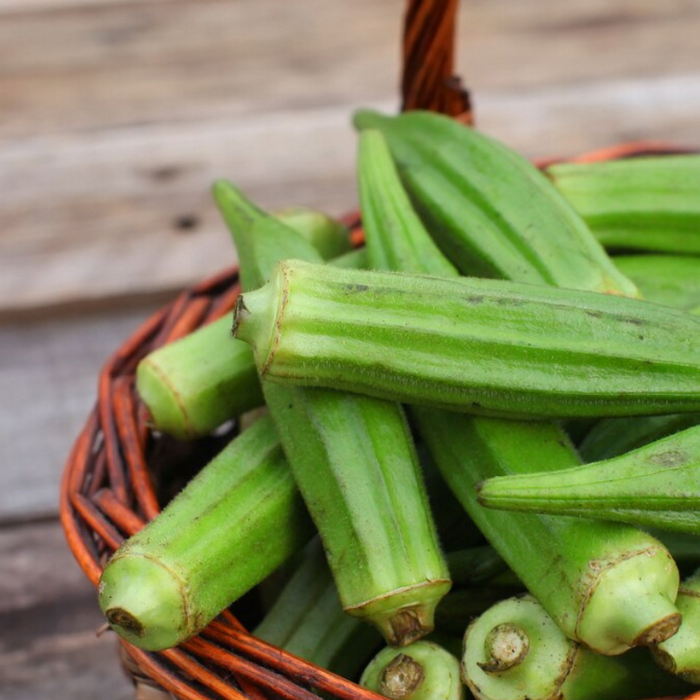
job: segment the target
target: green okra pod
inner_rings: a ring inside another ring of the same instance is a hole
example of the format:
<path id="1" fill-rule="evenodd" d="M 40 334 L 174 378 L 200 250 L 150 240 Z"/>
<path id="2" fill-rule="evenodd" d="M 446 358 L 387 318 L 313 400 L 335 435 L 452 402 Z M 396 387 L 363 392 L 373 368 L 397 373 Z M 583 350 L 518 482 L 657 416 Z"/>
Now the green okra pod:
<path id="1" fill-rule="evenodd" d="M 459 660 L 436 643 L 429 641 L 418 641 L 402 649 L 387 647 L 380 651 L 369 664 L 362 675 L 360 684 L 392 700 L 463 700 L 464 690 L 460 677 Z"/>
<path id="2" fill-rule="evenodd" d="M 676 604 L 683 617 L 683 621 L 677 633 L 672 637 L 662 643 L 651 648 L 655 660 L 663 669 L 677 675 L 685 681 L 695 684 L 700 684 L 700 569 L 682 582 Z"/>
<path id="3" fill-rule="evenodd" d="M 378 129 L 384 134 L 402 179 L 418 212 L 443 252 L 464 274 L 517 280 L 521 282 L 636 296 L 637 291 L 633 283 L 617 270 L 582 220 L 542 173 L 524 158 L 496 141 L 445 116 L 429 112 L 412 111 L 391 118 L 367 110 L 355 114 L 354 123 L 360 129 Z"/>
<path id="4" fill-rule="evenodd" d="M 150 414 L 150 421 L 155 429 L 182 439 L 190 439 L 208 434 L 227 421 L 263 403 L 263 397 L 250 349 L 245 343 L 230 342 L 230 317 L 223 317 L 174 342 L 149 353 L 138 365 L 136 375 L 137 389 Z M 350 248 L 347 228 L 321 212 L 303 208 L 295 208 L 278 214 L 277 219 L 315 245 L 324 259 L 345 253 Z M 349 258 L 347 264 L 354 264 Z"/>
<path id="5" fill-rule="evenodd" d="M 413 444 L 403 411 L 395 403 L 324 390 L 303 389 L 263 382 L 263 391 L 294 476 L 322 538 L 344 609 L 351 615 L 363 618 L 377 626 L 390 644 L 405 645 L 431 631 L 435 606 L 450 587 L 449 573 L 439 546 Z M 277 223 L 226 183 L 218 183 L 214 194 L 236 241 L 242 266 L 244 289 L 264 284 L 275 260 L 292 255 L 318 261 L 318 254 L 304 241 L 281 232 Z"/>
<path id="6" fill-rule="evenodd" d="M 640 289 L 644 299 L 659 304 L 689 311 L 700 305 L 700 257 L 695 256 L 661 255 L 648 254 L 644 255 L 617 256 L 612 259 L 618 269 L 635 282 Z"/>
<path id="7" fill-rule="evenodd" d="M 465 634 L 462 673 L 463 680 L 478 700 L 596 700 L 600 698 L 614 698 L 618 700 L 632 700 L 657 695 L 688 692 L 689 687 L 654 668 L 642 650 L 636 650 L 613 658 L 600 655 L 565 637 L 541 605 L 530 595 L 500 601 L 472 623 Z"/>
<path id="8" fill-rule="evenodd" d="M 313 529 L 284 457 L 271 420 L 264 416 L 233 441 L 148 525 L 119 548 L 103 571 L 98 590 L 100 607 L 114 630 L 131 643 L 143 649 L 158 650 L 174 646 L 197 633 L 225 608 L 261 581 L 310 539 Z"/>
<path id="9" fill-rule="evenodd" d="M 594 163 L 563 163 L 550 166 L 546 172 L 559 190 L 582 216 L 603 245 L 613 249 L 630 249 L 700 254 L 700 155 L 678 155 L 671 156 L 636 158 Z"/>
<path id="10" fill-rule="evenodd" d="M 676 630 L 681 618 L 673 606 L 678 584 L 678 573 L 668 553 L 658 541 L 627 525 L 491 511 L 480 506 L 475 497 L 475 485 L 489 476 L 523 472 L 528 466 L 527 456 L 536 454 L 552 471 L 581 463 L 560 427 L 544 423 L 523 423 L 456 414 L 415 406 L 411 412 L 437 466 L 466 511 L 527 587 L 540 598 L 565 634 L 607 654 L 619 653 L 633 645 L 667 637 Z M 401 259 L 404 269 L 431 274 L 446 270 L 437 250 L 431 253 L 417 240 L 428 236 L 421 224 L 403 211 L 409 207 L 382 139 L 374 133 L 364 133 L 361 138 L 360 163 L 360 191 L 369 253 L 379 248 L 388 252 L 371 260 L 382 265 L 389 259 Z M 474 604 L 483 604 L 481 598 L 458 599 L 462 592 L 456 591 L 437 610 L 442 623 L 474 613 Z M 421 249 L 421 256 L 410 254 Z"/>
<path id="11" fill-rule="evenodd" d="M 300 564 L 265 617 L 253 631 L 254 635 L 276 646 L 340 675 L 349 678 L 357 677 L 371 655 L 381 642 L 381 637 L 376 630 L 344 612 L 320 542 L 315 539 L 308 547 Z"/>
<path id="12" fill-rule="evenodd" d="M 482 484 L 479 491 L 479 501 L 487 507 L 509 510 L 598 518 L 700 535 L 700 427 L 694 427 L 615 458 L 555 472 L 544 472 L 491 478 Z"/>
<path id="13" fill-rule="evenodd" d="M 344 270 L 294 261 L 281 262 L 268 285 L 239 297 L 235 321 L 235 336 L 252 344 L 259 373 L 270 380 L 346 390 L 403 402 L 505 417 L 557 417 L 633 415 L 700 410 L 700 317 L 629 298 L 494 280 L 437 278 L 384 272 Z"/>
<path id="14" fill-rule="evenodd" d="M 579 451 L 585 462 L 594 462 L 612 458 L 629 452 L 693 426 L 700 424 L 700 413 L 688 413 L 686 414 L 673 414 L 658 416 L 611 418 L 600 420 L 592 427 L 579 446 Z"/>

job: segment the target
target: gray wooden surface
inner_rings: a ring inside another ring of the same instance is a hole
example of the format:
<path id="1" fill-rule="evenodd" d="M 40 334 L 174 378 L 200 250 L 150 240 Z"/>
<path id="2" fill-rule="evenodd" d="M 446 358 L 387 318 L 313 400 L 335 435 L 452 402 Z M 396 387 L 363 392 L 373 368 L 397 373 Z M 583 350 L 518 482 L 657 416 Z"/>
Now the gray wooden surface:
<path id="1" fill-rule="evenodd" d="M 97 371 L 111 350 L 178 289 L 236 260 L 208 194 L 213 179 L 230 178 L 266 207 L 308 204 L 338 214 L 355 206 L 354 164 L 355 139 L 348 120 L 353 109 L 366 105 L 395 109 L 402 0 L 294 0 L 0 0 L 0 549 L 0 696 L 3 700 L 127 698 L 132 694 L 117 665 L 113 637 L 93 634 L 101 623 L 93 592 L 64 546 L 57 520 L 57 490 L 63 462 L 95 396 Z M 569 0 L 471 0 L 461 3 L 458 69 L 473 92 L 479 126 L 531 156 L 569 154 L 630 139 L 661 139 L 700 145 L 700 0 Z"/>

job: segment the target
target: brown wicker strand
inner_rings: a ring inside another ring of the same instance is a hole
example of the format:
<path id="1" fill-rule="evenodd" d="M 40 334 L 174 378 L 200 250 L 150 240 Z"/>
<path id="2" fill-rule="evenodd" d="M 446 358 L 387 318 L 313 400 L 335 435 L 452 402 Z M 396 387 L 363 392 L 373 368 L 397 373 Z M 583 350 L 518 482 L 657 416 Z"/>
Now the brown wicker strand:
<path id="1" fill-rule="evenodd" d="M 454 38 L 458 0 L 409 0 L 405 18 L 403 44 L 403 73 L 401 82 L 402 102 L 402 111 L 417 109 L 431 110 L 451 116 L 461 115 L 461 121 L 472 123 L 472 113 L 469 94 L 462 86 L 459 78 L 453 74 L 454 66 Z"/>

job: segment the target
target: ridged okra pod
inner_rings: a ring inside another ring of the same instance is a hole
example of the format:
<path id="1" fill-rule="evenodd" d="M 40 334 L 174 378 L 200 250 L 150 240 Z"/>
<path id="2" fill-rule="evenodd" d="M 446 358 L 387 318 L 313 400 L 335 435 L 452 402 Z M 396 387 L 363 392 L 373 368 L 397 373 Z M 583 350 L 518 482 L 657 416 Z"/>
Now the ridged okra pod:
<path id="1" fill-rule="evenodd" d="M 461 683 L 459 660 L 433 641 L 418 641 L 402 649 L 384 648 L 373 658 L 362 675 L 360 682 L 362 686 L 374 691 L 391 700 L 462 700 L 466 691 Z"/>
<path id="2" fill-rule="evenodd" d="M 137 367 L 137 389 L 150 414 L 150 420 L 154 428 L 181 439 L 190 439 L 210 433 L 228 420 L 262 404 L 263 398 L 250 348 L 244 343 L 230 341 L 230 317 L 226 316 L 205 326 L 177 341 L 157 349 L 146 356 Z M 327 259 L 346 252 L 349 248 L 348 228 L 320 212 L 304 208 L 294 208 L 278 214 L 278 219 L 318 247 L 322 258 Z"/>
<path id="3" fill-rule="evenodd" d="M 390 644 L 407 644 L 432 630 L 434 607 L 450 587 L 449 573 L 438 544 L 415 451 L 403 411 L 395 403 L 324 390 L 304 389 L 263 382 L 263 392 L 297 483 L 322 538 L 344 609 L 354 616 L 365 618 L 379 629 Z M 215 190 L 217 201 L 234 236 L 242 265 L 244 289 L 262 285 L 270 273 L 274 259 L 295 256 L 317 261 L 319 255 L 304 241 L 281 232 L 277 223 L 245 199 L 229 185 L 219 184 Z"/>
<path id="4" fill-rule="evenodd" d="M 578 450 L 585 462 L 600 461 L 621 455 L 686 429 L 700 424 L 700 413 L 688 413 L 657 416 L 614 418 L 604 419 L 596 423 L 581 442 Z"/>
<path id="5" fill-rule="evenodd" d="M 556 472 L 539 472 L 528 469 L 527 474 L 489 479 L 480 487 L 479 500 L 485 506 L 500 509 L 586 517 L 625 522 L 645 527 L 654 527 L 700 535 L 700 427 L 694 427 L 614 458 Z M 530 458 L 537 465 L 537 455 Z"/>
<path id="6" fill-rule="evenodd" d="M 695 254 L 700 253 L 700 155 L 677 155 L 671 156 L 638 158 L 594 163 L 569 163 L 551 165 L 546 172 L 559 190 L 582 216 L 605 247 Z"/>
<path id="7" fill-rule="evenodd" d="M 268 285 L 239 297 L 235 324 L 237 337 L 251 343 L 261 377 L 282 382 L 341 389 L 403 402 L 505 417 L 573 417 L 653 414 L 700 410 L 700 317 L 628 298 L 495 280 L 437 278 L 386 272 L 345 270 L 295 261 L 281 262 Z"/>
<path id="8" fill-rule="evenodd" d="M 695 256 L 661 255 L 646 254 L 648 255 L 636 255 L 614 256 L 613 261 L 618 269 L 631 279 L 638 285 L 645 300 L 671 307 L 690 311 L 700 305 L 700 257 Z"/>
<path id="9" fill-rule="evenodd" d="M 621 656 L 612 658 L 600 655 L 565 637 L 541 605 L 530 595 L 502 600 L 487 611 L 470 625 L 465 635 L 462 668 L 463 679 L 477 700 L 596 700 L 600 698 L 614 698 L 618 700 L 630 700 L 690 691 L 689 687 L 655 668 L 642 650 L 635 650 Z"/>
<path id="10" fill-rule="evenodd" d="M 348 615 L 343 611 L 331 573 L 328 567 L 320 541 L 314 540 L 307 548 L 296 570 L 265 617 L 253 631 L 254 635 L 276 646 L 347 678 L 356 678 L 382 639 L 377 631 L 357 618 Z"/>
<path id="11" fill-rule="evenodd" d="M 617 270 L 571 205 L 561 196 L 543 174 L 524 158 L 496 141 L 445 116 L 429 112 L 413 111 L 391 118 L 367 110 L 355 115 L 355 125 L 361 129 L 379 129 L 386 138 L 401 177 L 419 214 L 444 253 L 464 274 L 517 280 L 521 282 L 636 296 L 637 291 L 633 283 Z"/>
<path id="12" fill-rule="evenodd" d="M 652 647 L 652 653 L 656 661 L 663 669 L 677 675 L 684 680 L 694 684 L 700 684 L 700 569 L 683 581 L 680 587 L 676 604 L 683 617 L 683 621 L 676 635 L 656 646 Z"/>
<path id="13" fill-rule="evenodd" d="M 99 586 L 99 604 L 113 629 L 129 642 L 143 649 L 158 650 L 176 645 L 202 630 L 216 615 L 266 577 L 310 539 L 313 528 L 285 460 L 271 420 L 265 416 L 236 438 L 145 528 L 125 542 L 111 558 L 102 575 Z"/>
<path id="14" fill-rule="evenodd" d="M 475 522 L 525 584 L 543 601 L 561 629 L 570 637 L 581 640 L 604 653 L 619 653 L 633 644 L 671 635 L 678 627 L 679 616 L 673 605 L 678 583 L 678 573 L 669 556 L 656 540 L 626 525 L 489 511 L 479 505 L 475 497 L 475 485 L 489 476 L 522 472 L 527 468 L 529 455 L 536 454 L 552 471 L 581 463 L 559 426 L 543 423 L 522 423 L 453 414 L 417 406 L 412 408 L 416 423 L 446 481 Z M 401 259 L 405 270 L 426 273 L 444 272 L 445 264 L 437 251 L 429 252 L 419 240 L 428 236 L 420 221 L 406 213 L 409 207 L 381 137 L 368 133 L 361 136 L 360 189 L 368 250 L 375 264 L 385 265 L 388 259 Z M 412 250 L 422 250 L 421 256 L 411 255 Z M 371 254 L 378 249 L 385 252 L 375 257 Z"/>

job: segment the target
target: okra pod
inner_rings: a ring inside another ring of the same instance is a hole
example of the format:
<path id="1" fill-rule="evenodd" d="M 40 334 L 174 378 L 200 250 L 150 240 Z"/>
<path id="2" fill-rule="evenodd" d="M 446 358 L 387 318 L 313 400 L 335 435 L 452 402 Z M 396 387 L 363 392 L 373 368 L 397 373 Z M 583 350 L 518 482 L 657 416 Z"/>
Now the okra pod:
<path id="1" fill-rule="evenodd" d="M 356 678 L 382 639 L 377 631 L 360 620 L 345 614 L 342 608 L 332 576 L 328 568 L 320 541 L 314 540 L 308 547 L 301 562 L 274 604 L 265 617 L 253 631 L 254 635 L 276 646 L 347 678 Z"/>
<path id="2" fill-rule="evenodd" d="M 600 698 L 614 698 L 618 700 L 632 700 L 657 695 L 688 692 L 689 687 L 652 666 L 641 649 L 613 658 L 600 655 L 565 637 L 541 605 L 532 596 L 526 595 L 497 603 L 469 626 L 465 635 L 462 668 L 463 680 L 478 700 L 594 700 Z"/>
<path id="3" fill-rule="evenodd" d="M 247 344 L 230 341 L 230 317 L 223 317 L 176 341 L 151 352 L 138 365 L 136 375 L 137 390 L 150 415 L 150 421 L 155 429 L 181 439 L 190 439 L 208 434 L 228 420 L 262 404 L 263 398 L 251 352 Z M 278 220 L 317 246 L 324 260 L 344 253 L 350 248 L 347 228 L 320 212 L 301 207 L 277 214 Z"/>
<path id="4" fill-rule="evenodd" d="M 368 111 L 356 113 L 354 123 L 360 129 L 378 129 L 385 135 L 401 177 L 419 214 L 444 253 L 464 274 L 517 280 L 521 282 L 637 296 L 636 286 L 617 270 L 571 205 L 559 194 L 548 179 L 523 157 L 494 140 L 447 117 L 430 112 L 412 111 L 392 118 Z"/>
<path id="5" fill-rule="evenodd" d="M 637 643 L 644 643 L 669 636 L 676 630 L 681 618 L 672 604 L 678 587 L 678 573 L 670 557 L 658 541 L 626 525 L 490 511 L 478 505 L 474 486 L 488 476 L 523 472 L 528 466 L 527 456 L 536 453 L 551 471 L 581 463 L 561 428 L 549 423 L 521 423 L 448 413 L 418 406 L 411 408 L 418 428 L 450 488 L 481 530 L 532 593 L 536 593 L 565 634 L 607 654 L 619 653 Z M 444 268 L 436 253 L 410 257 L 409 252 L 420 247 L 404 241 L 428 236 L 424 228 L 414 220 L 401 226 L 399 216 L 390 216 L 397 208 L 411 206 L 402 195 L 396 173 L 381 137 L 368 133 L 361 136 L 360 167 L 360 191 L 369 250 L 376 250 L 373 239 L 389 250 L 400 248 L 404 266 L 412 272 L 433 273 Z M 437 612 L 440 616 L 453 601 L 447 600 Z M 364 197 L 370 191 L 384 196 Z"/>
<path id="6" fill-rule="evenodd" d="M 579 446 L 579 452 L 586 463 L 609 459 L 629 452 L 686 429 L 700 424 L 700 413 L 688 413 L 657 416 L 611 418 L 600 420 L 588 433 Z"/>
<path id="7" fill-rule="evenodd" d="M 220 612 L 262 580 L 310 539 L 313 529 L 284 457 L 270 417 L 263 417 L 233 441 L 146 527 L 121 545 L 104 569 L 98 589 L 100 606 L 112 628 L 129 642 L 143 649 L 158 650 L 174 646 L 199 632 Z"/>
<path id="8" fill-rule="evenodd" d="M 689 311 L 700 305 L 700 258 L 695 256 L 661 255 L 648 254 L 644 255 L 617 256 L 612 259 L 618 269 L 631 279 L 638 285 L 645 300 L 671 307 Z"/>
<path id="9" fill-rule="evenodd" d="M 433 626 L 434 607 L 450 587 L 449 573 L 439 547 L 412 439 L 403 412 L 398 404 L 330 391 L 297 388 L 263 382 L 263 392 L 299 488 L 321 535 L 343 606 L 349 614 L 366 619 L 379 629 L 390 644 L 405 645 L 429 632 Z M 317 261 L 319 255 L 301 239 L 281 234 L 274 220 L 255 207 L 231 186 L 220 182 L 214 193 L 235 238 L 242 264 L 244 289 L 264 284 L 275 257 L 295 256 Z"/>
<path id="10" fill-rule="evenodd" d="M 557 472 L 536 472 L 528 470 L 528 474 L 496 477 L 481 484 L 478 500 L 487 507 L 516 511 L 578 516 L 623 522 L 700 535 L 700 425 L 617 457 Z"/>
<path id="11" fill-rule="evenodd" d="M 675 674 L 686 681 L 695 684 L 700 684 L 700 569 L 682 582 L 676 604 L 683 617 L 683 621 L 677 633 L 672 637 L 660 644 L 651 648 L 655 660 L 663 669 Z"/>
<path id="12" fill-rule="evenodd" d="M 677 155 L 672 156 L 637 158 L 594 163 L 570 163 L 551 165 L 546 172 L 559 190 L 583 217 L 597 237 L 608 248 L 616 248 L 700 254 L 700 155 Z"/>
<path id="13" fill-rule="evenodd" d="M 300 234 L 310 242 L 324 260 L 329 261 L 348 253 L 352 248 L 349 229 L 341 222 L 334 219 L 323 212 L 305 207 L 296 206 L 283 209 L 274 213 L 274 217 Z"/>
<path id="14" fill-rule="evenodd" d="M 418 641 L 402 649 L 386 647 L 374 657 L 363 673 L 360 682 L 362 686 L 374 691 L 391 700 L 462 700 L 465 691 L 460 678 L 459 660 L 436 643 L 428 641 Z"/>
<path id="15" fill-rule="evenodd" d="M 259 373 L 270 380 L 346 390 L 403 402 L 505 417 L 561 417 L 639 415 L 700 410 L 700 317 L 628 298 L 495 280 L 437 278 L 384 272 L 345 270 L 295 261 L 281 262 L 268 285 L 239 297 L 235 320 L 235 336 L 252 344 Z"/>

